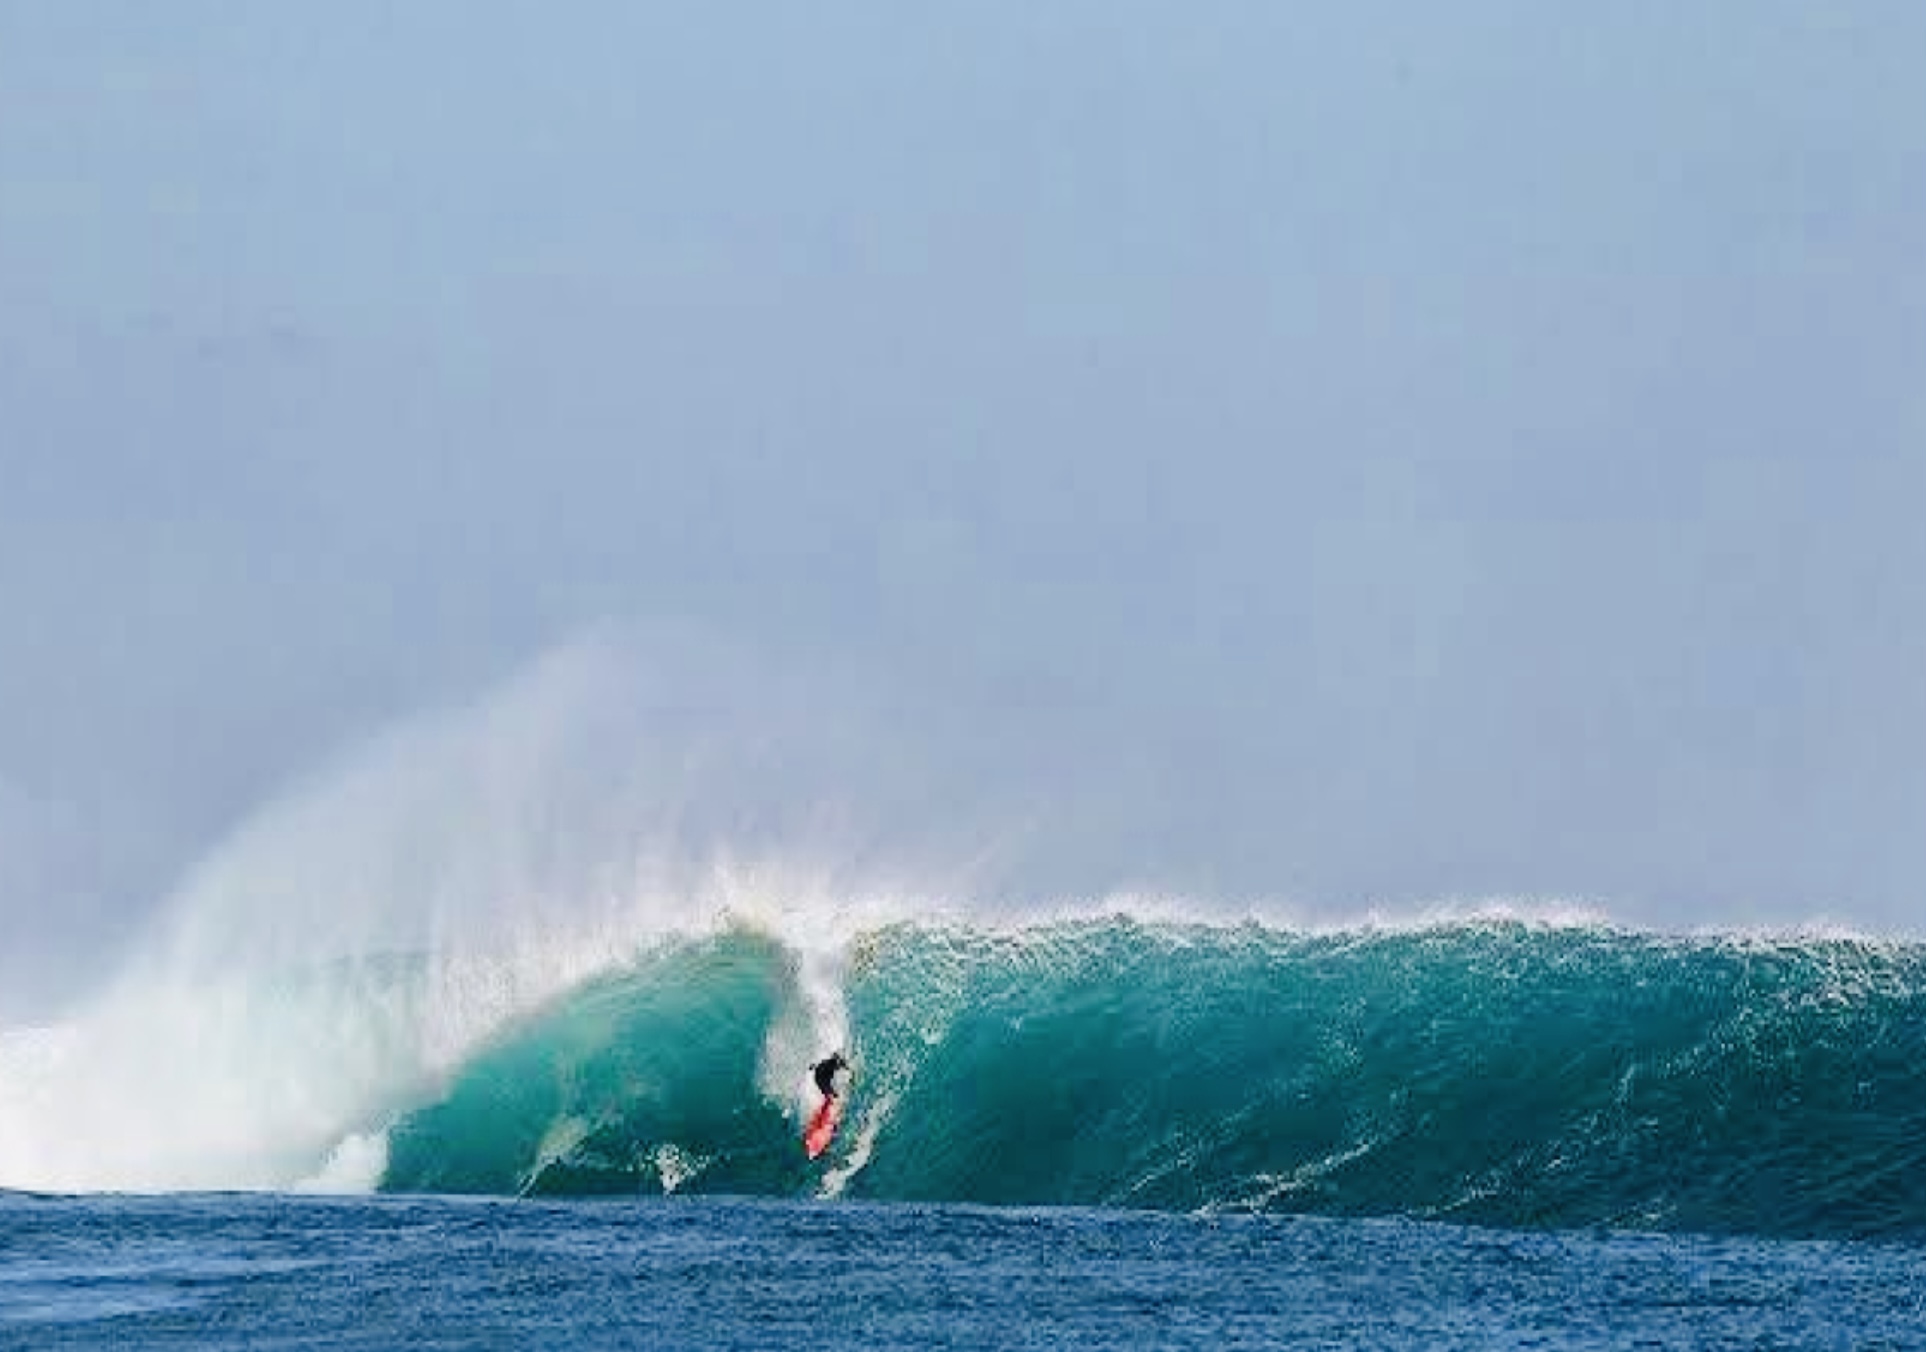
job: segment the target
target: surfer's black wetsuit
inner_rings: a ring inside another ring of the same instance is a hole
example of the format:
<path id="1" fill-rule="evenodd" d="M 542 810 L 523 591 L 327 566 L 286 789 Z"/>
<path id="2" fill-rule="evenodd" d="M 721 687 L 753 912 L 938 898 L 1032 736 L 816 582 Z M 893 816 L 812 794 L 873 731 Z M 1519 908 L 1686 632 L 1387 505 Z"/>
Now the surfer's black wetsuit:
<path id="1" fill-rule="evenodd" d="M 838 1070 L 848 1068 L 848 1063 L 838 1051 L 812 1067 L 814 1082 L 825 1098 L 833 1098 L 837 1096 L 833 1078 Z"/>

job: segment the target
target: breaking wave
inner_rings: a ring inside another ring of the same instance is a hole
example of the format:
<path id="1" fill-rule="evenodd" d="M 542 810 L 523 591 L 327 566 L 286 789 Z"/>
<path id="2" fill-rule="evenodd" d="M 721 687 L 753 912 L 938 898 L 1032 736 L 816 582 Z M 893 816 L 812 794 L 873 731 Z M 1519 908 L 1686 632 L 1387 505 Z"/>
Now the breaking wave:
<path id="1" fill-rule="evenodd" d="M 1926 1233 L 1926 946 L 1834 936 L 1663 936 L 1591 924 L 1492 918 L 1318 931 L 1109 917 L 996 927 L 904 921 L 861 930 L 834 953 L 801 950 L 764 925 L 730 920 L 706 933 L 658 940 L 509 1013 L 439 1063 L 424 1055 L 424 1024 L 450 979 L 425 957 L 338 963 L 281 984 L 273 1004 L 238 1013 L 260 1050 L 243 1061 L 207 1044 L 162 1067 L 88 1063 L 84 1032 L 0 1039 L 0 1186 L 22 1188 L 299 1187 L 565 1196 L 679 1192 L 1437 1217 L 1506 1227 L 1613 1226 L 1777 1235 L 1875 1236 Z M 807 1162 L 797 1142 L 810 1059 L 841 1044 L 858 1066 L 845 1128 L 823 1161 Z M 54 1070 L 85 1082 L 141 1075 L 149 1111 L 129 1117 L 122 1096 L 34 1097 Z M 330 1057 L 303 1065 L 287 1049 L 312 1047 L 324 1025 L 337 1034 Z M 101 1143 L 167 1141 L 136 1158 Z"/>
<path id="2" fill-rule="evenodd" d="M 662 1191 L 792 1194 L 829 1190 L 875 1199 L 1434 1216 L 1502 1226 L 1623 1226 L 1771 1234 L 1877 1235 L 1926 1231 L 1926 950 L 1843 938 L 1665 937 L 1597 927 L 1485 921 L 1305 934 L 1260 927 L 1149 924 L 1118 917 L 1000 931 L 901 924 L 863 935 L 850 950 L 843 988 L 857 1077 L 849 1122 L 821 1171 L 797 1150 L 795 1103 L 768 1087 L 770 1032 L 803 997 L 797 958 L 770 937 L 738 931 L 671 948 L 584 985 L 512 1027 L 456 1070 L 444 1093 L 394 1122 L 383 1188 L 570 1195 Z"/>
<path id="3" fill-rule="evenodd" d="M 616 644 L 565 649 L 492 697 L 402 726 L 264 806 L 184 879 L 123 971 L 71 1018 L 51 1028 L 0 1030 L 0 1187 L 43 1191 L 295 1189 L 574 1195 L 680 1192 L 1430 1216 L 1507 1226 L 1611 1225 L 1757 1233 L 1867 1236 L 1926 1232 L 1926 946 L 1831 934 L 1656 934 L 1532 910 L 1312 930 L 1276 921 L 1225 922 L 1202 903 L 1118 903 L 1093 916 L 932 904 L 922 897 L 992 895 L 903 849 L 875 850 L 836 829 L 845 782 L 892 801 L 918 801 L 876 761 L 811 742 L 827 725 L 798 700 L 802 755 L 773 755 L 714 680 L 655 679 Z M 810 1061 L 840 1046 L 858 1066 L 841 1136 L 816 1164 L 798 1148 Z"/>

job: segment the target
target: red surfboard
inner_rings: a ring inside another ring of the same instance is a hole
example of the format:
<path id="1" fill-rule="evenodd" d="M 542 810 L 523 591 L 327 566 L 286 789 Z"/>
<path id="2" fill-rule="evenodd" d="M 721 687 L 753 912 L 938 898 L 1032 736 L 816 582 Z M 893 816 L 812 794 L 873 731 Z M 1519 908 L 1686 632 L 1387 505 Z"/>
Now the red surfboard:
<path id="1" fill-rule="evenodd" d="M 834 1138 L 843 1110 L 840 1097 L 827 1097 L 810 1119 L 803 1136 L 803 1144 L 808 1158 L 813 1160 L 820 1156 Z"/>

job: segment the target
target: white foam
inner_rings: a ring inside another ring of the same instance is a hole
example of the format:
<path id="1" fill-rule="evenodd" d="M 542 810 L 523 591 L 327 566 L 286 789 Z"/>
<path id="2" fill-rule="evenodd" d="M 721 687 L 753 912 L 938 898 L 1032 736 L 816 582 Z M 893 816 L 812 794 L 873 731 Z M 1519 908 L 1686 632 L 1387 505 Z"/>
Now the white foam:
<path id="1" fill-rule="evenodd" d="M 386 1132 L 352 1133 L 341 1140 L 328 1154 L 319 1172 L 312 1177 L 297 1181 L 293 1188 L 296 1192 L 326 1195 L 348 1195 L 368 1193 L 376 1189 L 387 1166 L 388 1140 Z"/>
<path id="2" fill-rule="evenodd" d="M 652 1158 L 664 1195 L 671 1195 L 697 1176 L 710 1162 L 709 1158 L 692 1154 L 672 1142 L 657 1147 Z"/>
<path id="3" fill-rule="evenodd" d="M 817 1194 L 826 1200 L 841 1196 L 850 1181 L 869 1163 L 877 1138 L 895 1106 L 895 1095 L 885 1093 L 864 1109 L 847 1155 L 841 1164 L 826 1171 Z"/>

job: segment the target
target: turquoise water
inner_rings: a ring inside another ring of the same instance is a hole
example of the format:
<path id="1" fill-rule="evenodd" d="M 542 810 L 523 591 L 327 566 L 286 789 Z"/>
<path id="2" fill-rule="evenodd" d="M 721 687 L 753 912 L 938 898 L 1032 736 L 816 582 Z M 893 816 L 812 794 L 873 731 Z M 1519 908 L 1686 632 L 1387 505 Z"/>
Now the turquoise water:
<path id="1" fill-rule="evenodd" d="M 843 1197 L 877 1200 L 1431 1218 L 1521 1228 L 1610 1227 L 1789 1237 L 1926 1237 L 1926 949 L 1845 939 L 1675 938 L 1596 927 L 1487 922 L 1327 934 L 1105 920 L 998 932 L 903 925 L 866 935 L 843 976 L 852 1055 L 859 1068 L 846 1126 L 821 1169 L 800 1158 L 793 1115 L 756 1088 L 771 1023 L 800 1000 L 795 959 L 774 939 L 738 932 L 667 949 L 581 987 L 509 1028 L 460 1067 L 441 1095 L 400 1115 L 389 1134 L 386 1190 L 527 1195 L 686 1193 L 802 1197 L 821 1193 L 826 1169 Z"/>
<path id="2" fill-rule="evenodd" d="M 139 1199 L 0 1197 L 0 1347 L 264 1348 L 848 1348 L 1633 1347 L 1898 1349 L 1926 1346 L 1926 1251 L 1917 1245 L 1490 1230 L 1408 1221 L 691 1198 L 613 1201 L 312 1198 L 218 1195 Z"/>
<path id="3" fill-rule="evenodd" d="M 915 922 L 873 927 L 823 953 L 739 922 L 621 949 L 543 987 L 513 984 L 509 967 L 395 954 L 128 984 L 70 1025 L 0 1037 L 0 1300 L 0 1346 L 361 1347 L 1456 1347 L 1926 1347 L 1926 946 L 1846 937 L 1649 934 L 1604 925 L 1489 919 L 1321 932 L 1110 917 L 994 928 Z M 807 1061 L 841 1042 L 857 1066 L 844 1127 L 824 1160 L 807 1162 L 798 1144 Z"/>

